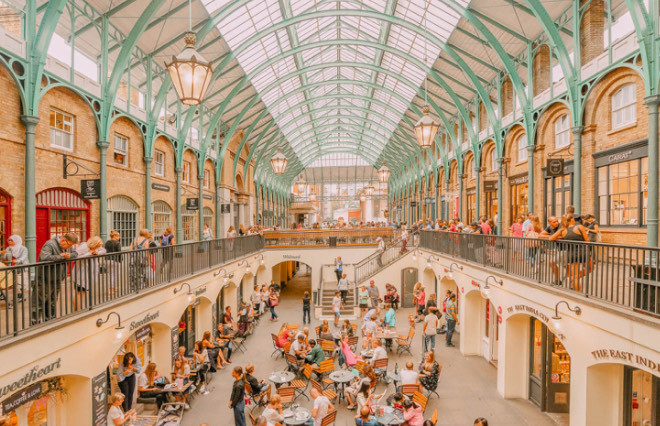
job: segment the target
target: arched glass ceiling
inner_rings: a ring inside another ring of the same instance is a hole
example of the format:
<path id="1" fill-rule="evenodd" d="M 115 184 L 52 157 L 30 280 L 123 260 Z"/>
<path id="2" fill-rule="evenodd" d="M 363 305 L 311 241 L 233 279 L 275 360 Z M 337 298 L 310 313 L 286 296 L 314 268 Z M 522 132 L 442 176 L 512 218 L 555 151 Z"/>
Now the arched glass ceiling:
<path id="1" fill-rule="evenodd" d="M 446 42 L 458 24 L 460 15 L 440 1 L 418 0 L 252 0 L 217 21 L 217 28 L 248 76 L 265 62 L 297 47 L 318 43 L 315 47 L 304 49 L 276 61 L 253 76 L 251 82 L 290 146 L 299 158 L 310 158 L 309 152 L 315 153 L 308 163 L 328 152 L 354 152 L 374 164 L 393 135 L 426 77 L 426 70 L 405 58 L 377 48 L 380 44 L 412 56 L 427 67 L 431 67 L 441 52 L 437 44 L 425 41 L 424 35 L 370 16 L 360 16 L 356 13 L 338 14 L 339 10 L 376 12 L 391 15 L 422 27 L 427 26 L 425 31 Z M 203 1 L 210 16 L 214 16 L 233 1 L 229 0 Z M 280 24 L 281 28 L 269 33 L 245 48 L 244 43 L 259 32 Z M 360 40 L 371 44 L 338 43 L 323 44 L 333 40 Z M 391 74 L 404 76 L 410 84 L 405 84 Z M 461 6 L 467 6 L 468 0 L 457 0 Z M 364 145 L 369 145 L 369 154 L 365 155 Z M 313 14 L 312 18 L 304 19 L 304 15 Z M 282 25 L 293 19 L 293 25 Z M 321 67 L 332 62 L 335 66 Z M 384 70 L 379 73 L 374 66 Z"/>

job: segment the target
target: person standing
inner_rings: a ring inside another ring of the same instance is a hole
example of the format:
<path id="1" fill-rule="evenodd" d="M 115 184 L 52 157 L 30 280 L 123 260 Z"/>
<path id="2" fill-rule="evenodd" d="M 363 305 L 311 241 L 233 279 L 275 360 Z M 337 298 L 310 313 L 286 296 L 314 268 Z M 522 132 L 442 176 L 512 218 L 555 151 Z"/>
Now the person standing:
<path id="1" fill-rule="evenodd" d="M 234 226 L 230 226 L 228 229 L 226 237 L 228 241 L 227 240 L 227 245 L 228 251 L 233 251 L 234 241 L 235 236 L 236 238 L 236 231 Z"/>
<path id="2" fill-rule="evenodd" d="M 455 346 L 452 342 L 453 333 L 454 333 L 456 325 L 461 323 L 457 319 L 456 300 L 456 294 L 451 294 L 448 301 L 446 305 L 447 310 L 446 321 L 447 325 L 446 340 L 446 346 L 451 347 Z"/>
<path id="3" fill-rule="evenodd" d="M 204 241 L 208 241 L 213 239 L 213 234 L 212 230 L 208 224 L 204 224 L 204 226 L 202 234 L 202 238 Z"/>
<path id="4" fill-rule="evenodd" d="M 378 246 L 377 250 L 378 256 L 377 254 L 377 259 L 379 266 L 383 266 L 383 259 L 382 259 L 385 252 L 386 248 L 384 241 L 382 237 L 378 237 L 377 240 Z"/>
<path id="5" fill-rule="evenodd" d="M 142 368 L 139 358 L 136 357 L 133 352 L 127 352 L 124 356 L 122 361 L 119 366 L 116 374 L 119 388 L 125 396 L 122 406 L 124 412 L 128 411 L 132 408 L 133 402 L 133 398 L 136 387 L 137 377 L 141 372 Z"/>
<path id="6" fill-rule="evenodd" d="M 401 230 L 402 230 L 401 237 L 401 244 L 402 242 L 400 253 L 402 254 L 406 252 L 407 252 L 407 248 L 408 240 L 409 235 L 405 225 L 402 225 Z"/>
<path id="7" fill-rule="evenodd" d="M 436 314 L 437 308 L 432 306 L 428 308 L 428 312 L 424 319 L 423 334 L 424 332 L 424 353 L 429 351 L 434 352 L 435 348 L 435 340 L 437 332 L 438 324 L 438 318 Z"/>
<path id="8" fill-rule="evenodd" d="M 366 312 L 368 308 L 369 294 L 365 286 L 364 285 L 359 288 L 358 297 L 360 311 L 360 315 L 363 316 Z"/>
<path id="9" fill-rule="evenodd" d="M 422 322 L 424 318 L 424 311 L 425 307 L 426 299 L 424 288 L 421 283 L 417 283 L 420 284 L 419 289 L 414 295 L 415 302 L 417 310 L 417 322 Z"/>
<path id="10" fill-rule="evenodd" d="M 370 283 L 370 287 L 368 288 L 369 296 L 371 300 L 371 304 L 372 308 L 374 308 L 378 307 L 379 301 L 379 291 L 378 287 L 375 286 L 375 281 L 371 279 Z"/>
<path id="11" fill-rule="evenodd" d="M 305 291 L 302 301 L 303 309 L 303 324 L 307 323 L 308 325 L 311 321 L 311 317 L 310 315 L 311 307 L 311 299 L 310 295 L 308 291 Z"/>
<path id="12" fill-rule="evenodd" d="M 161 237 L 161 247 L 165 247 L 161 250 L 162 252 L 162 262 L 159 267 L 159 276 L 167 267 L 167 280 L 169 281 L 171 277 L 172 266 L 173 252 L 173 247 L 172 247 L 175 243 L 175 238 L 172 227 L 167 227 L 165 231 Z"/>
<path id="13" fill-rule="evenodd" d="M 87 292 L 89 291 L 91 295 L 90 299 L 95 298 L 100 289 L 100 269 L 99 261 L 95 259 L 91 259 L 81 262 L 77 262 L 71 274 L 76 286 L 76 292 L 75 309 L 81 309 L 88 303 Z M 102 239 L 96 236 L 77 246 L 76 251 L 78 259 L 106 254 Z"/>
<path id="14" fill-rule="evenodd" d="M 228 405 L 233 411 L 235 426 L 246 426 L 245 413 L 245 382 L 242 368 L 240 366 L 236 366 L 232 372 L 232 376 L 235 380 L 232 387 L 232 392 L 230 397 L 230 401 Z"/>
<path id="15" fill-rule="evenodd" d="M 347 278 L 347 275 L 344 273 L 338 283 L 338 287 L 337 287 L 340 292 L 342 301 L 342 303 L 346 303 L 346 299 L 349 287 L 349 282 Z"/>
<path id="16" fill-rule="evenodd" d="M 314 401 L 312 413 L 312 417 L 305 426 L 321 426 L 323 418 L 330 412 L 336 408 L 330 403 L 328 398 L 320 393 L 317 389 L 312 389 L 310 393 Z"/>
<path id="17" fill-rule="evenodd" d="M 59 297 L 62 281 L 66 278 L 67 272 L 67 264 L 64 262 L 69 259 L 73 259 L 77 257 L 77 252 L 73 249 L 74 245 L 78 243 L 78 236 L 72 233 L 67 233 L 62 236 L 53 238 L 47 241 L 41 249 L 38 260 L 40 262 L 48 262 L 50 263 L 37 268 L 37 279 L 31 292 L 31 320 L 32 324 L 40 323 L 40 319 L 45 322 L 55 318 L 56 312 L 57 301 Z"/>
<path id="18" fill-rule="evenodd" d="M 110 275 L 110 287 L 109 292 L 112 296 L 121 272 L 121 265 L 122 255 L 115 255 L 106 257 L 106 262 Z M 115 230 L 111 230 L 109 234 L 110 238 L 105 244 L 106 253 L 121 253 L 120 233 Z"/>
<path id="19" fill-rule="evenodd" d="M 22 238 L 18 235 L 12 235 L 7 239 L 8 243 L 8 247 L 0 252 L 2 256 L 2 262 L 8 266 L 14 266 L 25 265 L 29 263 L 28 252 L 27 248 L 22 245 Z M 25 269 L 21 271 L 17 270 L 12 272 L 14 291 L 18 291 L 17 298 L 21 299 L 25 296 L 25 292 L 29 287 L 29 276 L 28 271 Z"/>
<path id="20" fill-rule="evenodd" d="M 277 292 L 273 289 L 271 289 L 269 297 L 269 304 L 271 315 L 271 321 L 277 321 L 279 317 L 275 311 L 275 307 L 279 304 L 279 300 L 277 294 Z"/>
<path id="21" fill-rule="evenodd" d="M 334 298 L 332 300 L 332 309 L 334 317 L 334 327 L 338 327 L 340 315 L 340 311 L 343 306 L 341 295 L 340 291 L 337 291 Z"/>
<path id="22" fill-rule="evenodd" d="M 340 256 L 335 259 L 335 272 L 337 277 L 338 283 L 341 278 L 342 278 L 343 272 L 343 262 Z"/>

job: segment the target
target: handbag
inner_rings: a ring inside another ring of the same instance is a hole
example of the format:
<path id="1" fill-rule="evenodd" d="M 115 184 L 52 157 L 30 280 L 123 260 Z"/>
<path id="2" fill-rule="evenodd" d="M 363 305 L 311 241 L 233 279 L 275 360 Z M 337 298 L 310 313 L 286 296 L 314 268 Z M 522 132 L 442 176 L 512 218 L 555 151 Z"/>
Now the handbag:
<path id="1" fill-rule="evenodd" d="M 272 307 L 278 306 L 279 302 L 279 300 L 277 299 L 271 299 L 270 304 L 271 308 Z"/>

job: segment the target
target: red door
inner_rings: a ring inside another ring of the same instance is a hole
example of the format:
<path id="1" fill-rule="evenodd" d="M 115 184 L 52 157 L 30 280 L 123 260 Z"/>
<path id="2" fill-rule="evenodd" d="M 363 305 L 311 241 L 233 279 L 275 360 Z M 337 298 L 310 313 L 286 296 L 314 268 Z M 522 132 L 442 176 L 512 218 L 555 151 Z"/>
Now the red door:
<path id="1" fill-rule="evenodd" d="M 37 257 L 42 247 L 45 243 L 50 238 L 49 221 L 49 209 L 45 208 L 36 208 L 36 219 L 37 255 Z"/>
<path id="2" fill-rule="evenodd" d="M 0 249 L 4 249 L 7 245 L 7 240 L 11 233 L 11 199 L 8 194 L 1 190 L 0 191 Z"/>

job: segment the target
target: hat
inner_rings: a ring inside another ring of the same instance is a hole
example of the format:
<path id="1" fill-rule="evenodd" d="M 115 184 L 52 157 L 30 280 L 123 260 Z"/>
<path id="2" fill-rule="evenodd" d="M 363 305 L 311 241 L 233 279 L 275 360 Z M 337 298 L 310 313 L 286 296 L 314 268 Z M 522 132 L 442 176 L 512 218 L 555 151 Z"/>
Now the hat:
<path id="1" fill-rule="evenodd" d="M 472 226 L 479 226 L 478 222 L 474 221 L 469 225 Z"/>

